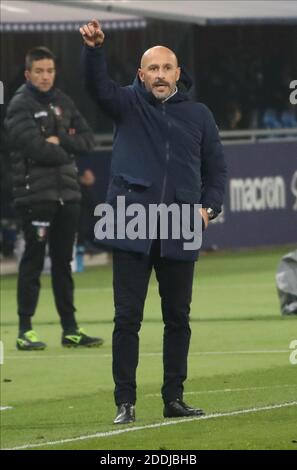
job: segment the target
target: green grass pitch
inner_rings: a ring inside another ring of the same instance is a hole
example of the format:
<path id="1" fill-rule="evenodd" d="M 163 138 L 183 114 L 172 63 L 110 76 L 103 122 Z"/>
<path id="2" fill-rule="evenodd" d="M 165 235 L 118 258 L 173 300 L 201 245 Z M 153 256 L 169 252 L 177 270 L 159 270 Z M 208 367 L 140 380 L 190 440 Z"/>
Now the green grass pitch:
<path id="1" fill-rule="evenodd" d="M 215 253 L 202 256 L 196 267 L 191 315 L 192 338 L 184 400 L 206 410 L 206 419 L 182 420 L 165 420 L 162 416 L 160 389 L 162 381 L 162 326 L 157 286 L 154 274 L 151 280 L 140 337 L 140 362 L 137 375 L 138 395 L 135 424 L 121 427 L 112 425 L 115 412 L 111 371 L 111 337 L 113 325 L 112 270 L 110 266 L 90 268 L 81 274 L 75 274 L 77 315 L 80 324 L 89 334 L 103 336 L 106 342 L 100 349 L 63 349 L 60 344 L 61 331 L 54 305 L 48 276 L 42 276 L 42 289 L 34 326 L 39 335 L 49 346 L 44 352 L 19 352 L 15 347 L 17 324 L 15 294 L 16 276 L 9 276 L 1 278 L 1 339 L 4 344 L 5 357 L 1 370 L 1 405 L 13 408 L 1 411 L 1 448 L 72 449 L 196 449 L 297 449 L 297 366 L 290 363 L 290 342 L 297 339 L 297 317 L 281 318 L 275 284 L 275 270 L 281 256 L 293 247 L 280 247 L 268 249 Z"/>

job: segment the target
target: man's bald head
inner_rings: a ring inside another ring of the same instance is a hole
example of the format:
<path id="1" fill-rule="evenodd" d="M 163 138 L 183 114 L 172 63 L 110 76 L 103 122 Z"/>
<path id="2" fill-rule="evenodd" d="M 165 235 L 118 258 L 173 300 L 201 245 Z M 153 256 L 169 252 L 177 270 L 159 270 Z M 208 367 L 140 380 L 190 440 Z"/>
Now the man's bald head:
<path id="1" fill-rule="evenodd" d="M 143 82 L 147 90 L 152 92 L 157 99 L 163 100 L 170 96 L 175 90 L 177 82 L 180 76 L 180 70 L 177 58 L 174 52 L 165 46 L 154 46 L 146 51 L 143 55 L 141 60 L 141 64 L 138 72 L 140 80 Z"/>
<path id="2" fill-rule="evenodd" d="M 153 60 L 156 56 L 161 55 L 165 56 L 166 57 L 171 57 L 171 58 L 176 65 L 177 68 L 178 66 L 178 61 L 175 53 L 170 49 L 164 46 L 158 45 L 157 45 L 145 51 L 141 59 L 141 63 L 140 67 L 143 68 L 147 65 L 148 61 Z"/>

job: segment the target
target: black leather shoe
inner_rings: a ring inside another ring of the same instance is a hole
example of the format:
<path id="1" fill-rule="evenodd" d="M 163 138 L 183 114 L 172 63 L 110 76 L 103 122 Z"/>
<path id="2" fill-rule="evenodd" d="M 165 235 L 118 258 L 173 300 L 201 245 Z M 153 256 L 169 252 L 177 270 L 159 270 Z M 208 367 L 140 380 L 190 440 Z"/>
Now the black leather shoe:
<path id="1" fill-rule="evenodd" d="M 177 417 L 184 417 L 201 416 L 205 414 L 203 410 L 201 409 L 193 408 L 189 406 L 180 399 L 175 400 L 164 404 L 163 416 L 166 418 Z"/>
<path id="2" fill-rule="evenodd" d="M 114 424 L 127 424 L 135 421 L 135 407 L 133 404 L 129 403 L 124 403 L 120 405 L 119 405 L 117 410 L 117 414 L 115 420 L 114 419 Z"/>

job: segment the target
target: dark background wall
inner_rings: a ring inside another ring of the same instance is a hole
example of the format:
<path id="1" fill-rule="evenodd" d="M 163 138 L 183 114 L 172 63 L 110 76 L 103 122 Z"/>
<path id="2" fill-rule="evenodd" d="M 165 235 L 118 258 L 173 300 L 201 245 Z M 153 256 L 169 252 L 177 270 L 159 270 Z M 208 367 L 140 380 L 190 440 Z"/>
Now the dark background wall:
<path id="1" fill-rule="evenodd" d="M 254 111 L 260 113 L 267 107 L 282 109 L 287 105 L 289 82 L 297 77 L 297 26 L 292 25 L 203 27 L 187 24 L 151 20 L 145 29 L 107 32 L 106 45 L 110 74 L 116 80 L 123 85 L 129 84 L 134 78 L 143 51 L 155 44 L 163 44 L 175 50 L 182 65 L 186 67 L 194 79 L 193 97 L 206 103 L 212 109 L 221 128 L 229 128 L 229 116 L 235 106 L 241 110 L 242 118 L 238 127 L 243 128 L 254 127 Z M 27 50 L 37 45 L 45 45 L 54 51 L 58 58 L 58 85 L 73 97 L 82 113 L 87 117 L 96 132 L 112 132 L 112 123 L 96 109 L 84 90 L 79 63 L 80 59 L 81 42 L 79 32 L 45 33 L 1 33 L 1 49 L 0 78 L 5 86 L 5 103 L 23 81 L 23 69 L 24 57 Z M 5 109 L 2 105 L 1 110 L 2 118 Z"/>
<path id="2" fill-rule="evenodd" d="M 181 23 L 151 20 L 144 29 L 106 32 L 106 47 L 110 76 L 122 85 L 130 84 L 136 73 L 142 53 L 148 48 L 157 44 L 163 44 L 176 51 L 181 65 L 186 67 L 194 79 L 192 97 L 207 104 L 212 110 L 221 129 L 262 127 L 261 120 L 265 109 L 271 108 L 278 112 L 289 106 L 289 83 L 297 78 L 297 25 L 222 26 L 204 27 Z M 112 123 L 94 104 L 89 98 L 84 88 L 80 65 L 81 41 L 79 32 L 1 33 L 0 38 L 0 80 L 4 83 L 5 95 L 5 104 L 0 106 L 1 206 L 1 218 L 13 219 L 8 153 L 3 144 L 3 120 L 7 103 L 15 91 L 24 81 L 24 58 L 27 51 L 36 45 L 44 45 L 52 49 L 58 59 L 58 72 L 57 85 L 73 98 L 95 132 L 107 133 L 112 132 Z M 100 154 L 101 161 L 96 162 L 98 193 L 98 202 L 100 202 L 107 184 L 106 179 L 110 156 Z M 239 163 L 239 172 L 246 174 L 244 167 L 250 158 L 249 147 L 245 149 L 237 148 L 231 160 Z M 217 234 L 220 230 L 218 225 L 208 231 L 208 246 L 217 245 Z M 265 157 L 258 152 L 254 160 L 256 168 L 264 163 L 269 167 L 270 162 L 268 152 Z M 277 164 L 284 170 L 287 164 L 285 152 L 284 158 L 278 159 Z M 234 123 L 231 119 L 238 110 L 240 118 Z M 261 214 L 256 213 L 252 223 L 257 224 Z M 272 155 L 281 150 L 276 145 L 273 149 Z M 223 242 L 223 237 L 218 237 L 225 247 L 230 242 Z M 254 241 L 252 236 L 247 243 L 251 245 Z M 282 236 L 280 240 L 286 242 L 286 237 Z M 296 105 L 292 111 L 296 114 Z M 295 157 L 297 152 L 295 143 Z M 244 213 L 243 220 L 247 220 Z"/>
<path id="3" fill-rule="evenodd" d="M 285 140 L 281 142 L 271 142 L 267 141 L 253 144 L 224 145 L 224 151 L 228 168 L 228 174 L 223 212 L 209 227 L 203 238 L 203 249 L 241 248 L 246 247 L 297 243 L 297 142 L 290 142 Z M 104 203 L 110 169 L 111 151 L 103 151 L 87 155 L 78 162 L 81 171 L 90 167 L 96 175 L 96 184 L 94 190 L 94 204 Z M 94 227 L 96 220 L 95 216 L 92 223 Z"/>

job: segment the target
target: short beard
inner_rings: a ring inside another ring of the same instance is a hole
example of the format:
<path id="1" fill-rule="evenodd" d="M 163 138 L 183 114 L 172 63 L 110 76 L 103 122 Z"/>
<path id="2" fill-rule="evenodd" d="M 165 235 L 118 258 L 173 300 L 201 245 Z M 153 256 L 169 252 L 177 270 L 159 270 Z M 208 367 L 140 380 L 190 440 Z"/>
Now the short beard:
<path id="1" fill-rule="evenodd" d="M 168 98 L 173 92 L 174 91 L 170 89 L 169 92 L 163 95 L 155 94 L 152 87 L 152 90 L 151 90 L 153 94 L 157 100 L 162 101 Z"/>

